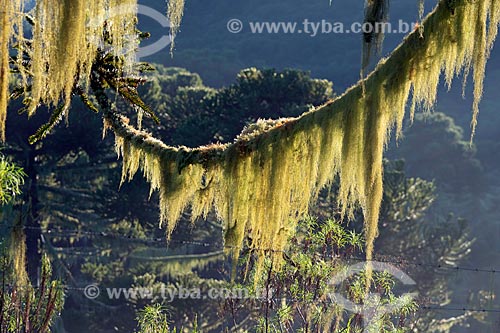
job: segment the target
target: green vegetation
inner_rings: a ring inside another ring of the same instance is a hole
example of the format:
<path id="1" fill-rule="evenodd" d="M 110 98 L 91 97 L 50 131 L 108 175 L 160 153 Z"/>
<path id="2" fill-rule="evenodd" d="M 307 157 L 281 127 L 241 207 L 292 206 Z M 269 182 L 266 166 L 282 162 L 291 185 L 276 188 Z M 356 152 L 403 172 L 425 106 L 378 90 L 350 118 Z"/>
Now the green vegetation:
<path id="1" fill-rule="evenodd" d="M 21 186 L 23 185 L 24 181 L 25 174 L 23 170 L 15 164 L 11 163 L 4 155 L 0 153 L 0 205 L 6 204 L 12 200 L 15 196 L 21 194 Z"/>
<path id="2" fill-rule="evenodd" d="M 50 329 L 59 315 L 62 308 L 64 297 L 63 285 L 57 280 L 51 281 L 52 271 L 50 262 L 48 257 L 44 255 L 42 263 L 41 280 L 39 286 L 33 287 L 29 284 L 22 284 L 16 271 L 12 269 L 13 263 L 6 257 L 2 257 L 0 264 L 2 285 L 0 292 L 0 332 L 7 332 L 46 333 L 54 331 Z"/>
<path id="3" fill-rule="evenodd" d="M 309 73 L 296 70 L 277 71 L 270 69 L 260 70 L 253 68 L 242 70 L 237 76 L 235 83 L 226 88 L 215 89 L 204 86 L 200 76 L 179 68 L 166 68 L 160 65 L 155 65 L 156 70 L 139 90 L 145 101 L 164 119 L 158 126 L 145 119 L 147 127 L 152 129 L 154 135 L 169 143 L 194 147 L 212 142 L 230 142 L 241 132 L 244 127 L 261 119 L 297 116 L 315 107 L 323 104 L 333 97 L 332 83 L 326 80 L 312 79 Z"/>
<path id="4" fill-rule="evenodd" d="M 266 261 L 264 276 L 258 280 L 263 282 L 257 286 L 262 293 L 263 302 L 260 317 L 257 318 L 255 332 L 361 332 L 365 329 L 374 330 L 378 332 L 407 332 L 408 321 L 418 308 L 417 303 L 409 298 L 398 304 L 396 311 L 384 314 L 370 322 L 364 322 L 360 314 L 347 312 L 337 300 L 335 294 L 343 295 L 356 304 L 381 307 L 395 305 L 396 298 L 393 292 L 396 282 L 389 272 L 374 272 L 371 283 L 372 291 L 380 294 L 381 298 L 377 304 L 369 304 L 366 298 L 366 279 L 365 272 L 360 272 L 349 277 L 336 286 L 331 279 L 359 263 L 355 258 L 364 247 L 363 235 L 345 229 L 339 222 L 332 219 L 320 222 L 314 218 L 308 217 L 299 223 L 300 230 L 291 242 L 291 246 L 287 253 L 283 267 L 277 274 L 273 272 L 271 261 Z"/>
<path id="5" fill-rule="evenodd" d="M 51 145 L 42 145 L 36 151 L 39 189 L 38 198 L 41 204 L 40 216 L 47 249 L 54 259 L 57 271 L 74 288 L 91 283 L 119 288 L 151 288 L 159 293 L 160 286 L 204 287 L 205 292 L 210 288 L 230 287 L 224 280 L 230 277 L 229 271 L 213 280 L 215 270 L 225 271 L 221 253 L 223 249 L 217 236 L 222 229 L 211 212 L 206 223 L 198 222 L 193 230 L 189 226 L 190 214 L 184 214 L 182 223 L 173 235 L 168 249 L 164 248 L 162 232 L 155 227 L 156 205 L 145 200 L 149 191 L 140 179 L 122 185 L 121 193 L 115 193 L 120 177 L 120 170 L 114 158 L 109 154 L 112 142 L 105 140 L 97 150 L 90 130 L 89 138 L 66 145 L 67 130 L 79 131 L 77 124 L 82 122 L 75 118 L 83 112 L 73 112 L 70 121 L 76 125 L 66 128 L 57 128 L 54 134 L 44 140 L 51 140 Z M 411 256 L 422 261 L 429 259 L 429 265 L 439 262 L 438 256 L 409 251 L 431 234 L 446 235 L 453 227 L 452 220 L 438 229 L 429 227 L 438 221 L 424 219 L 427 210 L 434 200 L 434 185 L 418 179 L 408 179 L 404 176 L 403 163 L 394 163 L 386 165 L 384 198 L 381 212 L 384 225 L 381 232 L 379 253 L 393 254 L 396 246 L 401 257 Z M 90 327 L 97 332 L 103 332 L 114 327 L 124 330 L 134 326 L 133 315 L 149 303 L 150 299 L 110 300 L 104 294 L 95 301 L 84 298 L 81 291 L 69 291 L 63 316 L 66 328 L 78 332 L 79 327 Z M 199 318 L 200 328 L 216 331 L 222 327 L 232 327 L 234 320 L 224 320 L 212 309 L 222 307 L 229 316 L 232 305 L 219 301 L 175 300 L 171 303 L 162 301 L 169 310 L 169 328 L 193 327 L 194 319 Z M 160 75 L 166 81 L 171 80 L 170 90 L 179 94 L 157 96 L 180 100 L 189 85 L 200 86 L 201 81 L 197 75 L 178 69 L 159 69 L 169 73 Z M 318 206 L 312 210 L 318 217 L 317 228 L 327 227 L 324 223 L 338 214 L 336 184 L 331 191 L 322 192 Z M 423 271 L 419 277 L 419 292 L 429 295 L 448 286 L 445 275 L 430 275 Z M 282 274 L 286 273 L 297 259 L 317 262 L 316 252 L 304 252 L 299 242 L 290 242 L 295 245 L 287 253 L 293 254 L 294 262 L 285 257 Z M 411 323 L 425 331 L 432 320 L 445 321 L 450 318 L 427 314 L 422 317 L 412 317 Z M 245 322 L 249 330 L 265 319 L 264 306 L 244 313 L 253 315 Z M 466 250 L 469 246 L 463 229 L 459 229 L 455 232 L 465 238 L 451 237 Z M 440 243 L 428 248 L 444 252 L 454 243 Z M 236 276 L 243 276 L 246 269 L 246 253 L 242 259 L 244 263 Z M 268 313 L 268 323 L 276 321 L 278 317 L 272 311 Z M 307 108 L 311 97 L 305 97 L 298 105 Z M 354 255 L 351 250 L 344 248 L 336 253 L 342 255 Z M 87 121 L 86 125 L 98 131 L 99 123 Z M 349 230 L 344 231 L 346 235 L 360 235 L 361 230 Z M 158 113 L 163 123 L 168 123 L 167 113 Z M 267 71 L 268 75 L 278 82 L 280 75 Z M 217 95 L 229 88 L 211 90 L 211 94 Z M 309 306 L 303 303 L 298 303 L 300 312 Z M 175 240 L 194 240 L 194 245 Z M 349 317 L 343 317 L 341 321 L 348 326 Z M 229 89 L 241 90 L 237 83 Z M 364 244 L 357 238 L 357 249 Z M 362 224 L 360 219 L 353 227 L 358 228 Z M 266 274 L 267 262 L 260 273 Z M 261 100 L 261 96 L 255 94 L 255 101 Z M 185 118 L 196 117 L 196 111 Z M 305 87 L 315 87 L 305 81 Z M 301 319 L 295 319 L 295 324 L 301 324 Z M 244 250 L 250 256 L 255 252 Z M 208 247 L 196 245 L 208 243 Z M 220 122 L 221 129 L 227 126 Z M 156 103 L 152 97 L 148 102 Z M 420 273 L 412 270 L 411 275 Z M 328 270 L 323 272 L 326 279 Z"/>
<path id="6" fill-rule="evenodd" d="M 119 2 L 48 1 L 37 3 L 29 20 L 34 40 L 24 39 L 22 1 L 16 0 L 0 13 L 0 137 L 7 121 L 5 151 L 0 160 L 0 199 L 2 203 L 2 244 L 6 252 L 3 273 L 1 318 L 2 330 L 43 332 L 67 329 L 54 323 L 62 308 L 63 283 L 54 282 L 47 253 L 55 266 L 54 276 L 63 282 L 68 291 L 64 320 L 69 330 L 130 331 L 137 317 L 140 332 L 192 330 L 197 331 L 301 332 L 320 331 L 361 332 L 368 316 L 331 303 L 331 278 L 339 275 L 358 260 L 368 261 L 362 272 L 346 277 L 332 290 L 367 308 L 396 306 L 394 311 L 375 317 L 373 332 L 449 332 L 453 327 L 486 319 L 466 310 L 453 317 L 435 312 L 455 298 L 450 275 L 439 275 L 441 269 L 456 268 L 473 247 L 464 218 L 442 218 L 444 204 L 436 214 L 429 209 L 435 200 L 435 185 L 422 179 L 405 177 L 403 161 L 385 162 L 383 155 L 393 129 L 397 140 L 403 135 L 405 112 L 408 103 L 417 139 L 424 130 L 415 109 L 431 110 L 435 104 L 441 73 L 449 86 L 455 74 L 471 72 L 474 80 L 472 130 L 474 135 L 485 70 L 500 20 L 499 0 L 460 3 L 443 1 L 403 43 L 369 75 L 339 97 L 334 95 L 331 81 L 314 79 L 307 73 L 296 70 L 247 69 L 240 71 L 234 84 L 218 89 L 204 86 L 200 76 L 179 68 L 158 67 L 159 75 L 152 79 L 150 64 L 134 62 L 132 49 L 145 34 L 136 31 L 134 11 L 89 26 L 87 17 L 99 18 Z M 462 177 L 474 170 L 476 179 L 483 173 L 452 120 L 440 114 L 432 115 L 429 136 L 442 135 L 441 145 L 425 147 L 457 164 L 466 159 L 466 167 L 454 165 L 436 172 L 436 187 L 449 176 Z M 417 301 L 395 298 L 400 286 L 388 272 L 380 272 L 371 265 L 378 260 L 403 268 L 419 279 L 417 288 L 427 311 L 417 313 Z M 203 290 L 239 286 L 256 291 L 252 300 L 232 298 L 214 299 L 156 296 L 165 289 L 196 288 Z M 371 24 L 385 20 L 386 0 L 368 2 L 365 20 Z M 178 34 L 185 1 L 175 0 L 167 4 L 173 35 Z M 366 70 L 373 40 L 381 40 L 382 35 L 366 35 L 362 71 Z M 494 299 L 493 286 L 489 294 L 471 292 L 470 299 Z M 58 124 L 64 117 L 77 125 L 62 130 Z M 123 160 L 121 171 L 111 152 L 113 148 Z M 133 177 L 140 170 L 151 188 Z M 124 299 L 112 296 L 110 290 L 125 290 Z M 88 285 L 98 288 L 95 297 L 86 293 Z M 458 182 L 450 186 L 474 193 Z M 9 99 L 11 108 L 21 112 L 5 114 Z M 258 289 L 267 291 L 265 299 L 258 299 Z M 26 173 L 11 164 L 11 160 L 21 164 Z M 396 256 L 416 262 L 412 267 Z M 122 5 L 135 6 L 135 0 L 128 0 Z M 114 140 L 105 137 L 107 131 L 114 133 Z M 98 44 L 88 41 L 98 35 Z"/>
<path id="7" fill-rule="evenodd" d="M 26 270 L 26 238 L 23 228 L 22 208 L 14 222 L 10 223 L 14 214 L 12 207 L 20 201 L 16 196 L 20 195 L 22 186 L 26 175 L 22 168 L 11 162 L 2 154 L 0 158 L 0 190 L 1 196 L 0 215 L 2 219 L 0 226 L 0 278 L 0 332 L 51 333 L 50 328 L 60 314 L 64 302 L 64 292 L 62 283 L 57 280 L 52 280 L 52 267 L 48 256 L 44 255 L 42 258 L 39 284 L 34 286 L 30 283 Z"/>

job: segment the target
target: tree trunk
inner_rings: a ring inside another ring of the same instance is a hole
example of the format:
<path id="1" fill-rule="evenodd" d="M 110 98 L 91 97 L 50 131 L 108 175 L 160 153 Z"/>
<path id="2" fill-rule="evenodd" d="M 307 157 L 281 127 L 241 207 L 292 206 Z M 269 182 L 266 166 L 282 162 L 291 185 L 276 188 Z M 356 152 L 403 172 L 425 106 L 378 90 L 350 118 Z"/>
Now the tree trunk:
<path id="1" fill-rule="evenodd" d="M 33 147 L 29 147 L 26 152 L 26 160 L 25 171 L 27 175 L 27 185 L 25 195 L 25 203 L 28 208 L 26 213 L 25 222 L 26 244 L 27 268 L 27 273 L 32 285 L 37 286 L 39 281 L 39 274 L 42 256 L 41 255 L 40 247 L 41 241 L 41 229 L 39 217 L 39 204 L 37 184 L 37 175 L 35 158 L 36 154 L 36 149 Z"/>

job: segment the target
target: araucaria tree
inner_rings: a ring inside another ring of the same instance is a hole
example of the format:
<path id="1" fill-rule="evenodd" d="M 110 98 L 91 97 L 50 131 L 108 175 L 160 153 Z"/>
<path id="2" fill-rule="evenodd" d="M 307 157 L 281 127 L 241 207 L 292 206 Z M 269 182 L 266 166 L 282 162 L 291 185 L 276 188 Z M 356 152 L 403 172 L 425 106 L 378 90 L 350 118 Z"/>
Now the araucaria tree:
<path id="1" fill-rule="evenodd" d="M 33 24 L 33 39 L 26 40 L 22 30 L 24 1 L 0 0 L 3 9 L 0 13 L 2 28 L 0 36 L 0 127 L 4 127 L 8 90 L 8 72 L 13 69 L 17 71 L 24 87 L 24 91 L 15 90 L 14 94 L 24 94 L 28 113 L 33 114 L 40 103 L 57 105 L 49 123 L 33 140 L 43 137 L 68 110 L 71 95 L 79 95 L 90 108 L 96 110 L 86 93 L 90 87 L 96 97 L 104 118 L 104 127 L 113 131 L 116 138 L 116 151 L 123 159 L 123 181 L 131 179 L 140 168 L 154 190 L 160 193 L 161 220 L 169 236 L 183 211 L 190 206 L 193 220 L 205 215 L 214 207 L 223 224 L 226 245 L 236 258 L 248 235 L 248 246 L 262 259 L 266 254 L 272 256 L 273 267 L 279 267 L 283 250 L 298 221 L 307 213 L 310 202 L 318 195 L 319 190 L 338 177 L 340 186 L 338 199 L 343 216 L 350 216 L 358 204 L 363 210 L 367 244 L 366 257 L 371 260 L 383 190 L 382 163 L 384 148 L 392 131 L 399 138 L 408 103 L 411 119 L 417 107 L 429 112 L 435 104 L 441 73 L 449 86 L 456 74 L 472 75 L 474 86 L 472 129 L 474 133 L 482 92 L 486 61 L 495 40 L 500 19 L 500 0 L 442 0 L 415 31 L 408 35 L 402 43 L 369 74 L 339 97 L 296 118 L 261 121 L 247 128 L 231 144 L 206 146 L 195 148 L 173 147 L 130 125 L 109 100 L 105 88 L 109 87 L 153 116 L 134 91 L 141 79 L 134 77 L 133 53 L 128 52 L 138 41 L 124 36 L 135 36 L 135 0 L 120 1 L 38 0 L 29 21 Z M 370 0 L 367 12 L 369 22 L 382 20 L 386 1 Z M 169 3 L 168 12 L 176 32 L 182 15 L 184 0 L 176 0 Z M 17 56 L 10 57 L 8 49 L 16 45 Z M 111 51 L 99 47 L 107 43 L 112 45 Z M 368 35 L 364 43 L 372 43 Z"/>

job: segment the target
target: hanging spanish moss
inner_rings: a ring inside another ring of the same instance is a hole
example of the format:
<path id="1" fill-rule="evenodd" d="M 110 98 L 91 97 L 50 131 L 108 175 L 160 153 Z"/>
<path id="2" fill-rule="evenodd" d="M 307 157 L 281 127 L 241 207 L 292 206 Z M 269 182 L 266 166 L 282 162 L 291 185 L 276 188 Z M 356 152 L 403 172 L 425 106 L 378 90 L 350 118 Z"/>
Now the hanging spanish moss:
<path id="1" fill-rule="evenodd" d="M 168 0 L 167 12 L 167 16 L 170 22 L 171 37 L 172 39 L 171 47 L 171 51 L 173 51 L 174 45 L 175 36 L 179 30 L 183 15 L 184 12 L 185 0 Z"/>
<path id="2" fill-rule="evenodd" d="M 161 224 L 165 225 L 169 236 L 184 209 L 191 207 L 193 220 L 208 213 L 214 207 L 224 226 L 225 243 L 236 258 L 242 246 L 248 246 L 262 258 L 266 255 L 271 256 L 274 267 L 280 268 L 281 250 L 285 249 L 289 236 L 293 234 L 298 220 L 307 213 L 309 205 L 316 197 L 320 189 L 333 181 L 335 176 L 340 178 L 339 203 L 345 216 L 352 216 L 353 209 L 359 205 L 364 212 L 367 260 L 372 259 L 373 244 L 378 232 L 377 228 L 382 197 L 382 152 L 394 127 L 396 136 L 400 135 L 408 99 L 412 100 L 411 113 L 418 107 L 428 112 L 435 104 L 440 74 L 444 72 L 446 82 L 450 84 L 454 76 L 471 68 L 474 73 L 474 124 L 481 95 L 485 61 L 497 32 L 500 0 L 484 0 L 473 2 L 461 2 L 459 6 L 452 6 L 444 0 L 425 21 L 426 28 L 422 34 L 414 32 L 363 81 L 365 92 L 358 83 L 337 99 L 297 118 L 261 121 L 243 132 L 232 144 L 207 146 L 194 149 L 183 147 L 170 147 L 146 133 L 138 131 L 127 125 L 124 118 L 118 115 L 100 101 L 106 116 L 116 135 L 116 150 L 123 158 L 123 180 L 130 179 L 141 168 L 153 191 L 158 190 L 160 194 Z"/>
<path id="3" fill-rule="evenodd" d="M 389 0 L 367 0 L 365 6 L 365 13 L 363 37 L 362 66 L 362 79 L 364 75 L 364 72 L 368 66 L 371 58 L 372 58 L 374 48 L 380 53 L 385 34 L 381 30 L 382 24 L 386 23 L 388 19 L 389 4 Z"/>
<path id="4" fill-rule="evenodd" d="M 41 101 L 46 104 L 57 104 L 62 98 L 66 109 L 69 105 L 72 91 L 75 84 L 85 84 L 90 74 L 90 69 L 98 48 L 104 45 L 104 38 L 108 39 L 113 47 L 112 51 L 114 55 L 127 55 L 132 53 L 127 50 L 136 44 L 135 23 L 137 0 L 118 1 L 96 0 L 91 1 L 77 0 L 38 0 L 34 13 L 36 21 L 33 36 L 33 58 L 32 70 L 33 74 L 32 101 L 28 109 L 31 115 Z M 134 61 L 132 56 L 126 64 Z"/>
<path id="5" fill-rule="evenodd" d="M 125 69 L 130 69 L 135 58 L 134 51 L 138 44 L 135 28 L 137 9 L 137 0 L 38 0 L 33 11 L 33 35 L 31 43 L 27 43 L 21 27 L 26 16 L 23 12 L 23 0 L 0 0 L 1 9 L 0 16 L 1 31 L 0 36 L 0 127 L 2 139 L 4 134 L 5 117 L 8 100 L 9 47 L 17 45 L 19 54 L 17 66 L 26 89 L 28 113 L 32 115 L 39 104 L 56 105 L 63 103 L 64 113 L 66 113 L 70 103 L 71 93 L 76 84 L 86 88 L 92 63 L 95 58 L 97 50 L 111 44 L 113 49 L 107 50 L 117 56 L 123 56 Z M 22 63 L 22 52 L 27 52 L 31 59 L 31 64 Z"/>
<path id="6" fill-rule="evenodd" d="M 425 0 L 419 0 L 418 3 L 418 7 L 419 21 L 423 21 L 422 20 L 424 16 L 425 6 Z"/>
<path id="7" fill-rule="evenodd" d="M 124 60 L 124 68 L 126 72 L 131 72 L 133 63 L 136 59 L 136 50 L 139 46 L 139 41 L 136 30 L 137 18 L 137 4 L 138 0 L 111 0 L 106 10 L 105 34 L 109 34 L 112 47 L 112 51 L 115 56 L 123 56 Z M 96 33 L 103 32 L 102 25 L 95 25 L 98 29 Z"/>
<path id="8" fill-rule="evenodd" d="M 1 133 L 0 135 L 3 142 L 5 139 L 5 130 L 4 126 L 6 118 L 7 108 L 7 99 L 9 83 L 9 43 L 11 24 L 10 26 L 11 15 L 10 0 L 0 0 L 0 4 L 1 8 L 7 8 L 3 11 L 0 11 L 0 23 L 2 27 L 2 31 L 0 33 L 0 124 L 2 124 Z"/>
<path id="9" fill-rule="evenodd" d="M 5 122 L 7 113 L 7 109 L 9 90 L 9 50 L 11 37 L 17 32 L 22 34 L 22 24 L 23 16 L 19 14 L 23 11 L 23 0 L 0 0 L 0 24 L 1 28 L 0 33 L 0 140 L 5 141 Z"/>

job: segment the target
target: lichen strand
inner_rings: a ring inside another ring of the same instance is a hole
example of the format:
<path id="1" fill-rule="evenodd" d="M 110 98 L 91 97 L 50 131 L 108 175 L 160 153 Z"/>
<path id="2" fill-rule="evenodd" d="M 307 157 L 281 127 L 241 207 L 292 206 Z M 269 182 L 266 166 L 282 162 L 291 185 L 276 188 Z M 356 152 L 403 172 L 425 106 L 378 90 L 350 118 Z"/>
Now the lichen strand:
<path id="1" fill-rule="evenodd" d="M 86 88 L 93 60 L 99 47 L 106 45 L 105 38 L 111 42 L 111 52 L 117 56 L 124 56 L 123 66 L 126 71 L 130 71 L 135 60 L 135 50 L 138 44 L 137 34 L 135 28 L 137 9 L 137 0 L 37 0 L 33 13 L 35 22 L 31 43 L 27 41 L 23 33 L 24 9 L 24 0 L 0 0 L 0 22 L 1 26 L 0 33 L 0 139 L 4 139 L 4 131 L 8 97 L 9 49 L 15 44 L 19 51 L 17 67 L 26 90 L 28 114 L 33 115 L 39 104 L 56 105 L 62 103 L 66 110 L 69 106 L 73 87 L 77 84 Z M 30 55 L 31 62 L 27 63 L 22 61 L 23 51 Z"/>
<path id="2" fill-rule="evenodd" d="M 171 37 L 172 37 L 171 51 L 173 50 L 175 37 L 179 29 L 182 19 L 184 11 L 185 0 L 169 0 L 167 8 L 167 16 L 170 22 Z"/>
<path id="3" fill-rule="evenodd" d="M 479 8 L 475 23 L 476 27 L 475 46 L 473 50 L 474 66 L 473 76 L 474 82 L 474 87 L 473 94 L 474 98 L 473 103 L 473 113 L 471 125 L 472 132 L 471 139 L 472 144 L 472 137 L 474 136 L 477 124 L 477 119 L 479 112 L 479 105 L 483 92 L 483 83 L 485 74 L 487 57 L 489 50 L 487 47 L 487 26 L 481 22 L 488 20 L 488 8 L 492 5 L 486 1 L 483 3 L 478 5 Z"/>
<path id="4" fill-rule="evenodd" d="M 122 56 L 124 60 L 124 71 L 130 74 L 133 70 L 133 64 L 136 60 L 136 50 L 139 46 L 139 41 L 136 29 L 138 0 L 108 0 L 109 4 L 106 8 L 106 16 L 107 20 L 106 25 L 106 31 L 109 33 L 113 48 L 113 54 L 116 56 Z M 98 32 L 102 33 L 102 26 L 97 25 Z"/>
<path id="5" fill-rule="evenodd" d="M 374 71 L 364 82 L 364 90 L 359 83 L 332 102 L 304 114 L 298 118 L 274 122 L 270 130 L 261 124 L 232 143 L 223 147 L 190 149 L 169 147 L 126 126 L 114 126 L 119 150 L 124 156 L 124 177 L 129 178 L 141 166 L 153 189 L 160 189 L 161 220 L 167 227 L 167 234 L 171 233 L 181 213 L 186 207 L 191 206 L 193 219 L 205 215 L 213 205 L 224 226 L 226 245 L 236 257 L 243 246 L 248 246 L 258 254 L 260 264 L 265 254 L 273 259 L 273 267 L 279 268 L 281 255 L 300 218 L 304 216 L 320 189 L 331 182 L 338 175 L 340 182 L 338 199 L 344 216 L 352 216 L 354 207 L 361 206 L 365 217 L 366 257 L 372 259 L 382 197 L 382 162 L 383 152 L 391 131 L 395 128 L 396 136 L 400 134 L 407 104 L 410 98 L 415 106 L 429 112 L 435 103 L 440 76 L 443 71 L 448 84 L 458 73 L 474 71 L 475 92 L 481 91 L 484 64 L 497 30 L 499 19 L 498 7 L 500 0 L 485 0 L 473 2 L 464 2 L 451 10 L 445 1 L 424 21 L 425 30 L 412 33 L 387 59 L 381 61 Z M 478 104 L 481 95 L 477 93 L 474 97 L 474 106 Z M 265 128 L 257 134 L 259 127 Z"/>
<path id="6" fill-rule="evenodd" d="M 7 109 L 9 90 L 9 49 L 11 37 L 17 32 L 22 34 L 22 16 L 18 14 L 23 10 L 23 0 L 0 0 L 0 27 L 1 25 L 0 34 L 0 140 L 5 141 L 5 124 L 7 113 Z"/>
<path id="7" fill-rule="evenodd" d="M 5 139 L 5 123 L 7 111 L 7 100 L 9 81 L 9 45 L 11 12 L 10 7 L 10 0 L 0 0 L 1 8 L 7 8 L 3 11 L 0 11 L 0 23 L 2 27 L 2 31 L 0 33 L 0 118 L 1 130 L 0 136 L 3 142 Z"/>
<path id="8" fill-rule="evenodd" d="M 72 90 L 76 83 L 86 88 L 92 63 L 98 48 L 104 45 L 104 30 L 112 45 L 112 52 L 116 55 L 123 55 L 125 59 L 124 64 L 125 69 L 131 69 L 135 60 L 134 49 L 138 44 L 135 29 L 137 0 L 95 0 L 91 1 L 77 0 L 38 0 L 33 13 L 35 22 L 31 44 L 27 42 L 23 33 L 23 0 L 0 0 L 1 9 L 0 18 L 1 29 L 0 40 L 0 129 L 3 138 L 6 111 L 8 99 L 9 48 L 15 45 L 31 56 L 31 63 L 22 62 L 22 52 L 19 52 L 17 66 L 26 89 L 29 115 L 33 114 L 40 103 L 54 105 L 63 102 L 65 107 L 69 107 Z"/>
<path id="9" fill-rule="evenodd" d="M 363 79 L 364 73 L 368 66 L 372 56 L 374 46 L 378 53 L 381 53 L 382 46 L 384 38 L 384 32 L 377 32 L 375 27 L 379 24 L 387 22 L 389 9 L 389 0 L 367 0 L 365 3 L 365 16 L 364 23 L 370 25 L 373 31 L 369 32 L 365 32 L 363 38 L 364 42 L 363 42 L 361 78 Z"/>

